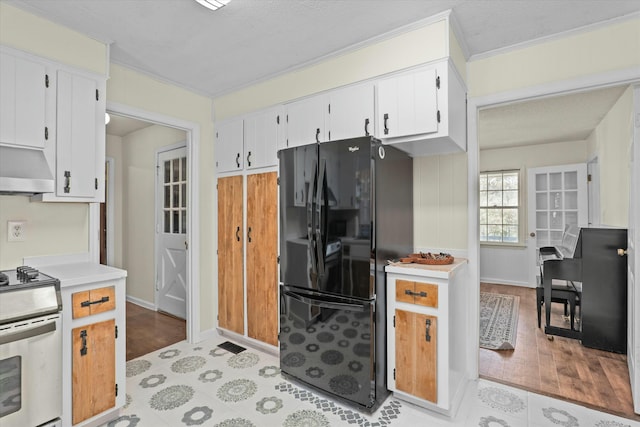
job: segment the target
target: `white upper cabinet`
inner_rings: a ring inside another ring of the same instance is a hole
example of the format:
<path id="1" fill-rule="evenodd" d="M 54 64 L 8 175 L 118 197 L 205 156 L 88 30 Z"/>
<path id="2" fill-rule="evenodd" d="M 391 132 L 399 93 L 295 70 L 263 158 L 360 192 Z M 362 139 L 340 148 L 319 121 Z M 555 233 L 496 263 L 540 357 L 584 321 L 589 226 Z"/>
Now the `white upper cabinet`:
<path id="1" fill-rule="evenodd" d="M 286 105 L 287 123 L 287 147 L 293 147 L 326 141 L 325 122 L 325 112 L 328 108 L 327 98 L 325 94 L 321 94 L 290 103 Z"/>
<path id="2" fill-rule="evenodd" d="M 243 140 L 244 128 L 242 119 L 233 119 L 216 124 L 216 143 L 215 150 L 217 173 L 226 172 L 241 171 L 244 166 L 244 157 Z"/>
<path id="3" fill-rule="evenodd" d="M 54 138 L 53 129 L 49 129 L 47 120 L 54 120 L 56 111 L 48 111 L 47 102 L 52 91 L 55 95 L 55 89 L 50 87 L 48 72 L 46 63 L 2 51 L 0 57 L 0 143 L 10 144 L 36 148 L 44 148 L 48 140 Z"/>
<path id="4" fill-rule="evenodd" d="M 454 67 L 446 59 L 436 63 L 399 73 L 377 80 L 377 129 L 376 136 L 386 144 L 393 144 L 415 156 L 449 153 L 466 150 L 466 89 Z"/>
<path id="5" fill-rule="evenodd" d="M 278 162 L 277 152 L 279 148 L 283 148 L 286 144 L 285 134 L 281 125 L 284 121 L 283 107 L 277 106 L 250 115 L 244 118 L 244 159 L 246 169 L 255 169 L 264 167 L 277 166 Z"/>
<path id="6" fill-rule="evenodd" d="M 332 141 L 372 135 L 374 134 L 374 86 L 373 82 L 366 82 L 360 84 L 349 86 L 331 91 L 328 95 L 329 106 L 328 110 L 328 134 L 327 139 Z"/>
<path id="7" fill-rule="evenodd" d="M 438 131 L 437 73 L 435 68 L 428 68 L 404 73 L 380 80 L 378 84 L 378 135 L 382 138 L 390 138 L 418 134 L 433 133 Z"/>

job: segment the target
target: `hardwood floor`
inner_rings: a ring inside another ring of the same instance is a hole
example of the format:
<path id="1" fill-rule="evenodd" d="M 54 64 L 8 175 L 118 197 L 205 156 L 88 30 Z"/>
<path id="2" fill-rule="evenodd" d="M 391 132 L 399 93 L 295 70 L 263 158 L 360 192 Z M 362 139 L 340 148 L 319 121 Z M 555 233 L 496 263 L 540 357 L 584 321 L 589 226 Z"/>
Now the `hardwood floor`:
<path id="1" fill-rule="evenodd" d="M 186 321 L 169 315 L 150 310 L 129 302 L 126 302 L 126 360 L 128 361 L 175 343 L 186 339 Z"/>
<path id="2" fill-rule="evenodd" d="M 543 331 L 537 327 L 537 319 L 535 289 L 512 286 L 481 283 L 481 291 L 520 296 L 519 315 L 515 350 L 499 351 L 480 349 L 479 364 L 480 377 L 510 385 L 530 391 L 566 400 L 577 402 L 587 406 L 635 420 L 640 420 L 640 416 L 634 413 L 626 355 L 607 352 L 589 348 L 582 346 L 579 341 L 556 336 L 550 342 Z M 561 304 L 552 304 L 552 325 L 562 325 L 564 321 L 562 317 L 563 309 Z"/>

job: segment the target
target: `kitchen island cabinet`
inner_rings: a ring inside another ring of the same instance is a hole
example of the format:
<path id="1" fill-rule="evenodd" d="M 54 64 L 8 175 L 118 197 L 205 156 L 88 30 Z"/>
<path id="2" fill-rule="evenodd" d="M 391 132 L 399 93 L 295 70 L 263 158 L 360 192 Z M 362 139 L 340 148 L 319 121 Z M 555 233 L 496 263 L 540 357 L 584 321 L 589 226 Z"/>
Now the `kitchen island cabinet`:
<path id="1" fill-rule="evenodd" d="M 39 267 L 42 272 L 60 280 L 62 303 L 62 327 L 63 331 L 62 346 L 62 391 L 63 397 L 62 426 L 74 426 L 97 425 L 118 417 L 120 408 L 125 404 L 126 367 L 125 310 L 125 285 L 126 271 L 90 262 L 50 265 Z"/>
<path id="2" fill-rule="evenodd" d="M 469 352 L 466 347 L 468 300 L 464 280 L 467 260 L 458 258 L 450 265 L 436 266 L 412 264 L 391 264 L 386 267 L 387 281 L 387 322 L 388 388 L 393 391 L 395 397 L 453 417 L 458 409 L 469 378 L 467 367 Z"/>

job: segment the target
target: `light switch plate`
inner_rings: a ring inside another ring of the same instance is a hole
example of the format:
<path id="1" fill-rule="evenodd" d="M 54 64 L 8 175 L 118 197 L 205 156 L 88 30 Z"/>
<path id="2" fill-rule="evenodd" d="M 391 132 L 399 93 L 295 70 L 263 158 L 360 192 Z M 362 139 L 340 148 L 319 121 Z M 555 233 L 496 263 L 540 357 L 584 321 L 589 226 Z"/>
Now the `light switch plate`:
<path id="1" fill-rule="evenodd" d="M 24 241 L 26 238 L 26 221 L 8 221 L 7 224 L 8 224 L 7 239 L 9 242 L 13 242 Z"/>

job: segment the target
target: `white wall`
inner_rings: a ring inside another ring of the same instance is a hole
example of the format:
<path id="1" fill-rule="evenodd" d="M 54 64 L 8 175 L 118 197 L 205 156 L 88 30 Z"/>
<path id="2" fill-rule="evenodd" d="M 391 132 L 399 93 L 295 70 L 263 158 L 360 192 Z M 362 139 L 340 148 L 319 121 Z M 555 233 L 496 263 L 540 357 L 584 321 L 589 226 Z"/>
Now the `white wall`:
<path id="1" fill-rule="evenodd" d="M 630 86 L 622 95 L 588 138 L 590 152 L 598 157 L 600 172 L 600 221 L 602 225 L 622 227 L 628 227 L 629 193 L 629 183 L 630 177 L 629 164 L 631 145 L 633 134 L 633 90 Z"/>

